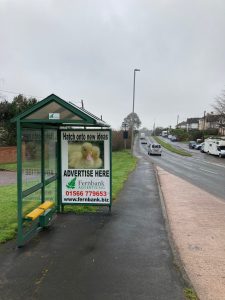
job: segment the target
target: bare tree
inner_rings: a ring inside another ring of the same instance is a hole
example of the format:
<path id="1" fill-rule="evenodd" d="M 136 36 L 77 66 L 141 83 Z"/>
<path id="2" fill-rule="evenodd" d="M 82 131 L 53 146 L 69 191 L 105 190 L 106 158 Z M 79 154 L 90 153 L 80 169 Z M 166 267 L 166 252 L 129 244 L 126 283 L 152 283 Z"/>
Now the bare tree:
<path id="1" fill-rule="evenodd" d="M 129 129 L 130 128 L 132 127 L 132 122 L 134 122 L 134 130 L 140 129 L 138 128 L 141 126 L 141 122 L 138 115 L 136 113 L 132 114 L 134 113 L 130 113 L 125 119 L 124 117 L 124 123 L 126 123 Z"/>
<path id="2" fill-rule="evenodd" d="M 219 97 L 218 95 L 215 99 L 215 104 L 212 105 L 215 110 L 217 113 L 225 116 L 225 91 L 224 89 Z"/>
<path id="3" fill-rule="evenodd" d="M 221 127 L 225 128 L 225 91 L 224 89 L 221 93 L 221 95 L 217 96 L 216 95 L 215 102 L 212 106 L 218 115 L 220 116 L 219 121 L 219 127 Z"/>

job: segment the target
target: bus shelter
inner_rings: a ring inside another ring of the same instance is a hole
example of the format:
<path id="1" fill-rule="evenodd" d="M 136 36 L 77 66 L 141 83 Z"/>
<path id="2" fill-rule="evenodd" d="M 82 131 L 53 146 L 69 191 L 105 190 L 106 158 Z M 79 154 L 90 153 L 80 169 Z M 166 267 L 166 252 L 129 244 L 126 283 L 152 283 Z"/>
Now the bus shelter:
<path id="1" fill-rule="evenodd" d="M 52 220 L 55 213 L 63 211 L 64 205 L 89 205 L 108 206 L 110 211 L 112 206 L 111 139 L 111 130 L 109 125 L 83 108 L 80 108 L 72 103 L 65 101 L 53 94 L 52 94 L 13 119 L 12 122 L 16 122 L 17 130 L 17 187 L 18 209 L 18 247 L 22 246 L 28 240 L 40 229 L 48 226 Z"/>

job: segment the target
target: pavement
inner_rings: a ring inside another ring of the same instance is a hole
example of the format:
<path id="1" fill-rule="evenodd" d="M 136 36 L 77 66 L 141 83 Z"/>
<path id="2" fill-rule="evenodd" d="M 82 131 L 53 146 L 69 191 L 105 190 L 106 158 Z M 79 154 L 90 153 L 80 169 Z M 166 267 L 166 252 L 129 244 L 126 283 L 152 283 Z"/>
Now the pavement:
<path id="1" fill-rule="evenodd" d="M 13 184 L 17 182 L 17 174 L 16 172 L 8 171 L 0 171 L 0 186 Z"/>
<path id="2" fill-rule="evenodd" d="M 72 214 L 60 214 L 49 230 L 41 232 L 21 249 L 17 249 L 15 240 L 0 246 L 0 300 L 41 299 L 70 299 L 87 300 L 91 299 L 152 300 L 184 300 L 183 289 L 191 284 L 201 300 L 225 300 L 225 204 L 223 199 L 219 199 L 181 179 L 152 164 L 149 158 L 145 156 L 136 149 L 136 154 L 139 159 L 136 169 L 129 177 L 117 200 L 113 203 L 111 216 L 104 208 L 95 214 L 76 215 Z"/>
<path id="3" fill-rule="evenodd" d="M 225 204 L 224 199 L 220 199 L 181 179 L 173 175 L 158 167 L 157 171 L 166 212 L 174 248 L 179 256 L 182 268 L 192 284 L 200 299 L 205 300 L 221 300 L 225 299 L 225 209 Z"/>

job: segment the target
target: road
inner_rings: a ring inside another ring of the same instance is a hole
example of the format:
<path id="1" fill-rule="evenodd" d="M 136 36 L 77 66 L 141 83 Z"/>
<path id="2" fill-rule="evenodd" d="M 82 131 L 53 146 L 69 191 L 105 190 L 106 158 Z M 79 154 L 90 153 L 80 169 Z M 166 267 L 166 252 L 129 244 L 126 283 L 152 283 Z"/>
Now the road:
<path id="1" fill-rule="evenodd" d="M 225 200 L 225 159 L 218 158 L 213 156 L 209 156 L 208 154 L 204 154 L 196 150 L 191 150 L 193 157 L 185 157 L 171 152 L 163 148 L 162 156 L 149 156 L 150 160 L 167 171 L 182 178 L 208 192 L 212 194 Z M 139 140 L 141 151 L 148 156 L 147 151 L 147 145 L 143 144 L 141 144 Z M 174 143 L 172 144 L 187 150 L 187 145 L 180 143 Z M 152 137 L 148 138 L 148 142 L 152 142 L 154 141 Z"/>
<path id="2" fill-rule="evenodd" d="M 60 214 L 49 229 L 41 232 L 22 248 L 16 249 L 14 240 L 0 247 L 0 300 L 20 300 L 27 299 L 34 300 L 63 299 L 86 300 L 114 300 L 118 299 L 125 300 L 184 300 L 183 289 L 186 285 L 182 278 L 171 251 L 161 207 L 157 182 L 152 164 L 134 147 L 140 157 L 136 169 L 130 175 L 117 199 L 113 204 L 111 215 L 103 208 L 96 213 L 79 215 L 70 213 Z"/>

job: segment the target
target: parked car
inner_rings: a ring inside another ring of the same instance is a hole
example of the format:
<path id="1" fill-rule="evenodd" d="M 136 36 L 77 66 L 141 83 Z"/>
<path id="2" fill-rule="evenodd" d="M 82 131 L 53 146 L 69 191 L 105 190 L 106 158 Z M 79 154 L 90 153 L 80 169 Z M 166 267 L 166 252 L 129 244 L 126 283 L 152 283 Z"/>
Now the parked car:
<path id="1" fill-rule="evenodd" d="M 194 149 L 196 144 L 198 144 L 194 141 L 190 141 L 189 144 L 189 149 Z"/>
<path id="2" fill-rule="evenodd" d="M 162 150 L 161 145 L 154 143 L 153 144 L 149 144 L 148 147 L 148 155 L 157 155 L 161 156 L 162 152 Z"/>
<path id="3" fill-rule="evenodd" d="M 170 140 L 173 142 L 176 142 L 177 141 L 177 137 L 176 136 L 172 136 Z"/>
<path id="4" fill-rule="evenodd" d="M 200 150 L 203 154 L 204 152 L 204 142 L 203 142 Z"/>
<path id="5" fill-rule="evenodd" d="M 199 150 L 201 150 L 203 143 L 199 143 L 201 144 L 196 144 L 194 147 L 194 149 Z"/>

